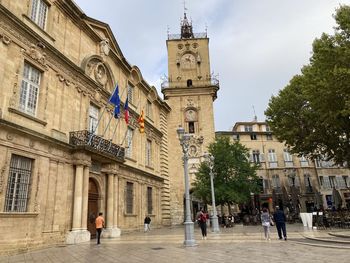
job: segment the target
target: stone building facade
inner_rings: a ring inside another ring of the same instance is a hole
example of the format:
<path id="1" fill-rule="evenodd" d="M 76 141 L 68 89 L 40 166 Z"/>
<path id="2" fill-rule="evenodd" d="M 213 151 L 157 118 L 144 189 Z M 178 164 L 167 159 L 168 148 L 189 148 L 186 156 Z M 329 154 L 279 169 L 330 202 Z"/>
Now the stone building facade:
<path id="1" fill-rule="evenodd" d="M 215 137 L 213 113 L 213 102 L 216 98 L 220 83 L 210 74 L 209 40 L 206 34 L 193 34 L 191 23 L 184 17 L 179 35 L 169 35 L 167 41 L 169 65 L 169 79 L 162 84 L 164 99 L 160 98 L 155 88 L 147 83 L 137 66 L 128 64 L 108 24 L 89 17 L 71 0 L 0 0 L 0 131 L 0 228 L 2 236 L 0 243 L 0 253 L 25 250 L 62 243 L 74 244 L 90 240 L 96 235 L 94 221 L 97 214 L 103 212 L 106 223 L 105 238 L 118 237 L 123 230 L 141 229 L 146 214 L 150 215 L 154 226 L 178 224 L 183 222 L 184 206 L 184 174 L 181 149 L 176 130 L 181 125 L 191 136 L 189 151 L 189 173 L 192 181 L 207 146 Z M 120 114 L 110 101 L 117 89 L 121 101 Z M 193 200 L 194 209 L 199 201 Z M 145 124 L 139 122 L 142 115 Z"/>
<path id="2" fill-rule="evenodd" d="M 98 212 L 103 212 L 106 222 L 104 237 L 115 237 L 120 235 L 121 230 L 138 229 L 142 226 L 145 214 L 149 214 L 154 225 L 171 225 L 170 205 L 169 148 L 173 146 L 168 136 L 170 106 L 158 96 L 156 89 L 144 80 L 138 67 L 128 63 L 108 25 L 85 15 L 72 0 L 0 0 L 0 208 L 0 252 L 15 251 L 61 243 L 73 244 L 89 240 L 95 235 L 94 220 Z M 114 106 L 108 101 L 118 83 L 122 109 L 128 95 L 129 125 L 124 120 L 125 111 L 121 110 L 120 119 L 114 118 Z M 145 114 L 145 132 L 140 134 L 138 119 L 142 110 Z"/>
<path id="3" fill-rule="evenodd" d="M 343 207 L 349 206 L 350 202 L 349 194 L 350 190 L 350 173 L 349 169 L 332 165 L 330 162 L 320 161 L 315 162 L 306 158 L 290 154 L 284 143 L 278 141 L 269 127 L 266 122 L 251 121 L 253 122 L 237 122 L 231 131 L 216 132 L 216 136 L 225 136 L 229 137 L 231 141 L 238 141 L 249 149 L 251 162 L 258 164 L 259 168 L 257 174 L 261 179 L 261 193 L 254 196 L 254 202 L 256 206 L 267 206 L 271 209 L 281 202 L 290 207 L 297 214 L 301 211 L 311 211 L 316 207 L 325 209 L 330 208 L 334 205 L 334 199 L 332 192 L 334 187 L 341 194 Z"/>

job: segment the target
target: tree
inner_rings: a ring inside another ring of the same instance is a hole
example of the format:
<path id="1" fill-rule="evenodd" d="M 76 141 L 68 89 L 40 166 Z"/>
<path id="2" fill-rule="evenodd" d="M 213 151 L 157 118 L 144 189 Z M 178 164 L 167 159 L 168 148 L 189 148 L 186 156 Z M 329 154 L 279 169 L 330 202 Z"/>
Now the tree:
<path id="1" fill-rule="evenodd" d="M 213 167 L 215 191 L 215 200 L 218 205 L 230 205 L 234 203 L 243 203 L 249 200 L 250 194 L 258 192 L 259 187 L 258 186 L 259 179 L 256 174 L 257 166 L 250 163 L 249 160 L 249 150 L 244 146 L 238 142 L 230 143 L 229 138 L 222 137 L 216 138 L 215 142 L 209 145 L 209 153 L 214 156 L 214 165 Z M 193 194 L 197 197 L 201 199 L 206 203 L 211 203 L 211 191 L 209 171 L 209 167 L 207 162 L 202 162 L 196 175 L 196 178 L 193 184 Z"/>
<path id="2" fill-rule="evenodd" d="M 313 53 L 310 59 L 310 63 L 302 68 L 301 74 L 293 77 L 288 85 L 275 96 L 271 98 L 266 112 L 267 121 L 280 141 L 285 141 L 290 148 L 291 152 L 314 159 L 320 157 L 333 160 L 337 164 L 346 164 L 350 168 L 350 143 L 349 139 L 350 131 L 350 6 L 342 5 L 336 11 L 335 19 L 338 25 L 335 29 L 334 35 L 324 34 L 313 42 Z"/>

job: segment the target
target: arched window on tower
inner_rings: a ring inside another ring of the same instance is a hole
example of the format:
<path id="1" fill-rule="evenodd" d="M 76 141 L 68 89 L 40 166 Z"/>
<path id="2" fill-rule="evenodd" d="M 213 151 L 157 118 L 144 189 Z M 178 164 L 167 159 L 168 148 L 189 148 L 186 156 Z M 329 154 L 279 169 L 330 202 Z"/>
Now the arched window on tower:
<path id="1" fill-rule="evenodd" d="M 187 81 L 187 87 L 192 87 L 192 81 L 193 80 L 189 79 Z"/>
<path id="2" fill-rule="evenodd" d="M 194 122 L 188 122 L 188 129 L 190 134 L 191 134 L 195 133 L 195 129 Z"/>
<path id="3" fill-rule="evenodd" d="M 187 127 L 188 133 L 192 134 L 196 133 L 197 128 L 198 129 L 197 125 L 198 121 L 197 111 L 194 109 L 189 109 L 185 111 L 185 122 L 187 123 Z"/>

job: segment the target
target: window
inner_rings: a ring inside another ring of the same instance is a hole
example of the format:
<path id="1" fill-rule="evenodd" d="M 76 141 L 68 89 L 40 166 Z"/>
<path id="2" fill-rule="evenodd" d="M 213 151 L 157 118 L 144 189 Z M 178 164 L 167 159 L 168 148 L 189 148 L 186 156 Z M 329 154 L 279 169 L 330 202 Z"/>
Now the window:
<path id="1" fill-rule="evenodd" d="M 328 176 L 322 176 L 318 177 L 320 178 L 320 183 L 321 187 L 323 187 L 325 189 L 329 189 L 331 188 L 331 184 Z"/>
<path id="2" fill-rule="evenodd" d="M 148 139 L 146 141 L 146 164 L 147 166 L 151 166 L 152 164 L 152 141 Z"/>
<path id="3" fill-rule="evenodd" d="M 271 132 L 271 129 L 269 125 L 266 125 L 265 127 L 267 132 Z"/>
<path id="4" fill-rule="evenodd" d="M 269 167 L 272 168 L 277 168 L 277 157 L 274 149 L 269 149 L 268 151 L 268 155 Z"/>
<path id="5" fill-rule="evenodd" d="M 95 133 L 97 129 L 98 118 L 99 112 L 99 108 L 93 105 L 90 105 L 89 110 L 89 131 Z"/>
<path id="6" fill-rule="evenodd" d="M 336 188 L 337 184 L 336 186 L 336 177 L 334 176 L 329 176 L 330 187 L 332 188 Z"/>
<path id="7" fill-rule="evenodd" d="M 295 175 L 290 175 L 292 176 L 288 176 L 289 187 L 290 186 L 300 187 L 300 184 L 299 177 Z"/>
<path id="8" fill-rule="evenodd" d="M 132 104 L 133 104 L 134 88 L 134 87 L 128 84 L 127 88 L 128 96 L 128 102 Z"/>
<path id="9" fill-rule="evenodd" d="M 133 134 L 134 130 L 132 128 L 128 127 L 126 138 L 126 147 L 125 156 L 131 158 L 132 156 L 133 150 L 132 152 L 133 146 Z"/>
<path id="10" fill-rule="evenodd" d="M 187 81 L 187 87 L 192 87 L 192 81 L 193 80 L 189 79 Z"/>
<path id="11" fill-rule="evenodd" d="M 253 150 L 252 153 L 252 161 L 257 164 L 260 164 L 260 154 L 259 150 Z"/>
<path id="12" fill-rule="evenodd" d="M 347 184 L 346 177 L 348 176 L 338 176 L 336 177 L 337 181 L 337 186 L 342 189 L 347 188 Z"/>
<path id="13" fill-rule="evenodd" d="M 48 10 L 48 6 L 46 2 L 43 0 L 33 0 L 32 4 L 31 17 L 32 21 L 34 21 L 40 28 L 45 29 L 46 22 Z"/>
<path id="14" fill-rule="evenodd" d="M 257 140 L 257 135 L 255 134 L 251 134 L 251 140 Z"/>
<path id="15" fill-rule="evenodd" d="M 272 175 L 272 188 L 280 188 L 281 186 L 279 175 Z"/>
<path id="16" fill-rule="evenodd" d="M 244 131 L 249 132 L 253 131 L 253 129 L 252 125 L 245 125 L 244 127 Z"/>
<path id="17" fill-rule="evenodd" d="M 191 134 L 195 133 L 195 129 L 194 122 L 188 122 L 188 129 L 190 134 Z"/>
<path id="18" fill-rule="evenodd" d="M 126 213 L 128 214 L 132 214 L 133 212 L 133 190 L 134 184 L 130 182 L 127 182 L 126 187 L 126 199 L 125 197 L 126 203 Z"/>
<path id="19" fill-rule="evenodd" d="M 293 156 L 289 153 L 288 149 L 284 149 L 283 151 L 283 155 L 285 163 L 285 167 L 292 167 L 294 166 L 293 161 Z"/>
<path id="20" fill-rule="evenodd" d="M 239 134 L 234 134 L 233 136 L 233 140 L 238 141 L 240 139 Z"/>
<path id="21" fill-rule="evenodd" d="M 273 140 L 273 138 L 272 134 L 267 134 L 266 137 L 267 140 Z"/>
<path id="22" fill-rule="evenodd" d="M 36 114 L 37 104 L 40 84 L 41 78 L 41 72 L 37 69 L 25 62 L 24 66 L 22 83 L 21 84 L 20 98 L 19 107 L 20 110 L 28 114 L 35 116 Z"/>
<path id="23" fill-rule="evenodd" d="M 147 117 L 152 118 L 152 114 L 153 116 L 152 111 L 152 103 L 149 101 L 147 101 L 146 108 L 146 115 Z"/>
<path id="24" fill-rule="evenodd" d="M 152 214 L 153 212 L 153 207 L 152 192 L 152 187 L 147 187 L 147 212 L 148 214 Z"/>
<path id="25" fill-rule="evenodd" d="M 29 192 L 29 187 L 32 171 L 32 166 L 33 160 L 28 158 L 16 155 L 13 155 L 11 158 L 9 176 L 6 195 L 5 200 L 5 212 L 27 212 L 27 204 Z"/>
<path id="26" fill-rule="evenodd" d="M 308 161 L 305 156 L 301 156 L 303 157 L 300 157 L 300 165 L 301 167 L 305 167 L 308 166 Z"/>

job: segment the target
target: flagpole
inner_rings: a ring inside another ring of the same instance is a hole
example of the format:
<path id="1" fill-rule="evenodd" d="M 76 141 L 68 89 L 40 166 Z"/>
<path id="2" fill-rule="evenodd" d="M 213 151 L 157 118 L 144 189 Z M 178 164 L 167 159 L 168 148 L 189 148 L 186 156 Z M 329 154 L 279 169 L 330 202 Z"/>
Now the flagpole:
<path id="1" fill-rule="evenodd" d="M 94 134 L 97 130 L 101 120 L 108 104 L 108 102 L 107 103 L 106 105 L 105 105 L 103 110 L 98 120 L 95 130 L 93 128 L 88 142 L 88 145 L 91 145 L 92 138 L 94 135 Z M 118 86 L 118 84 L 116 84 L 114 89 L 108 101 L 110 100 L 112 97 Z"/>
<path id="2" fill-rule="evenodd" d="M 112 141 L 115 134 L 118 126 L 120 122 L 120 116 L 118 116 L 118 120 L 113 132 L 112 137 L 111 137 L 108 149 L 109 150 L 112 144 Z M 127 88 L 127 87 L 121 92 L 123 93 L 119 96 L 122 97 L 124 93 Z"/>

